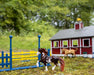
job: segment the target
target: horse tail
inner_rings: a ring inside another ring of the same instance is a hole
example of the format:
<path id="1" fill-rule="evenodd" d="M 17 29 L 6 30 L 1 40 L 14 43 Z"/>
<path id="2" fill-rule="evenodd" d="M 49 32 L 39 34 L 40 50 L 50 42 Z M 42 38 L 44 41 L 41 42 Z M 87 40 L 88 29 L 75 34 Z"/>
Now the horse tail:
<path id="1" fill-rule="evenodd" d="M 59 58 L 60 64 L 60 70 L 63 71 L 64 71 L 64 67 L 65 65 L 64 61 L 61 57 Z"/>

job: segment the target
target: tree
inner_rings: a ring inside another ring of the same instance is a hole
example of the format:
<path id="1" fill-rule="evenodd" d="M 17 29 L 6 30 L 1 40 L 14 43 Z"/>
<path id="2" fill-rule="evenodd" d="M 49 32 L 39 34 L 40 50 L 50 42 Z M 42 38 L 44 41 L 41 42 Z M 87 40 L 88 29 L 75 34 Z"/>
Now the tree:
<path id="1" fill-rule="evenodd" d="M 21 1 L 17 0 L 2 0 L 0 3 L 0 10 L 1 8 L 0 15 L 0 20 L 1 24 L 0 22 L 0 27 L 5 30 L 12 31 L 16 30 L 14 31 L 18 34 L 19 34 L 21 29 L 29 30 L 29 25 L 27 25 L 28 20 L 29 21 L 27 13 L 29 12 L 29 11 L 26 6 L 26 5 L 29 6 L 29 4 L 27 5 L 28 4 L 23 2 L 24 0 Z"/>
<path id="2" fill-rule="evenodd" d="M 36 22 L 38 21 L 43 22 L 41 21 L 45 22 L 49 22 L 51 26 L 52 25 L 53 25 L 57 28 L 73 28 L 73 25 L 76 20 L 76 18 L 80 17 L 84 23 L 85 27 L 86 26 L 90 25 L 91 16 L 91 12 L 93 12 L 94 3 L 93 0 L 1 0 L 0 3 L 0 28 L 4 30 L 12 31 L 14 30 L 18 35 L 21 31 L 22 30 L 20 29 L 25 30 L 28 32 L 32 29 L 32 25 L 31 22 Z"/>

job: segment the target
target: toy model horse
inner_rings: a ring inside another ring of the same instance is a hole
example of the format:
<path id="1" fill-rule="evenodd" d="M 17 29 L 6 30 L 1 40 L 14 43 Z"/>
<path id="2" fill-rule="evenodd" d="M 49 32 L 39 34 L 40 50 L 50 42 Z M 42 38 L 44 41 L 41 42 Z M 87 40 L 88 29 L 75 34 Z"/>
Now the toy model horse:
<path id="1" fill-rule="evenodd" d="M 63 50 L 62 48 L 62 54 L 64 50 L 65 54 L 64 56 L 70 54 L 75 55 L 75 53 L 78 49 L 77 47 L 75 51 L 74 49 L 69 50 L 64 48 Z"/>
<path id="2" fill-rule="evenodd" d="M 37 67 L 38 65 L 39 67 L 38 62 L 40 62 L 44 63 L 45 67 L 45 71 L 48 71 L 47 64 L 48 63 L 52 62 L 56 65 L 52 67 L 52 70 L 54 70 L 57 65 L 60 66 L 61 71 L 64 71 L 64 64 L 65 66 L 64 61 L 61 57 L 53 56 L 48 56 L 47 53 L 48 53 L 44 48 L 40 48 L 42 49 L 39 49 L 39 51 L 41 54 L 41 60 L 37 62 Z M 58 61 L 60 61 L 60 64 L 58 64 Z"/>

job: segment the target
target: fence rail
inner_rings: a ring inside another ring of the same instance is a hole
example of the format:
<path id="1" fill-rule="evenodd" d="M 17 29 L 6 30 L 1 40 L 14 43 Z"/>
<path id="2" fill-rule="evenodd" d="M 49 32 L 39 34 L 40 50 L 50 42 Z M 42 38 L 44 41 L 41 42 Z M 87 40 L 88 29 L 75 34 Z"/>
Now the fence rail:
<path id="1" fill-rule="evenodd" d="M 10 58 L 10 55 L 9 57 L 7 53 L 5 56 L 3 50 L 0 58 L 0 63 L 1 61 L 0 66 L 2 66 L 3 69 L 5 64 L 6 66 L 7 68 L 9 64 L 10 66 L 10 61 L 9 63 L 8 58 Z"/>
<path id="2" fill-rule="evenodd" d="M 23 61 L 28 60 L 38 59 L 37 52 L 38 51 L 33 51 L 25 52 L 21 51 L 23 52 L 12 52 L 12 61 L 19 60 Z M 5 61 L 6 60 L 7 61 L 11 61 L 7 58 L 11 58 L 9 57 L 10 53 L 4 53 L 4 52 L 1 54 L 0 52 L 0 59 L 2 58 L 4 59 L 1 60 L 0 60 L 0 62 L 2 62 L 2 60 Z M 3 56 L 1 55 L 3 54 Z M 5 58 L 6 58 L 6 59 L 5 60 Z"/>

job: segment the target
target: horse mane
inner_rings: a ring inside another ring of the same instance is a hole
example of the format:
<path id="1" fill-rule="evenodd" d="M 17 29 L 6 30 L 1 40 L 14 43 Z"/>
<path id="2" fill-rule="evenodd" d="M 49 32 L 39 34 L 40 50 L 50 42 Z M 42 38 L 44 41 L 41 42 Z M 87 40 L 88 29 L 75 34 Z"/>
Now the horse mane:
<path id="1" fill-rule="evenodd" d="M 63 48 L 62 51 L 65 51 L 69 49 Z"/>

